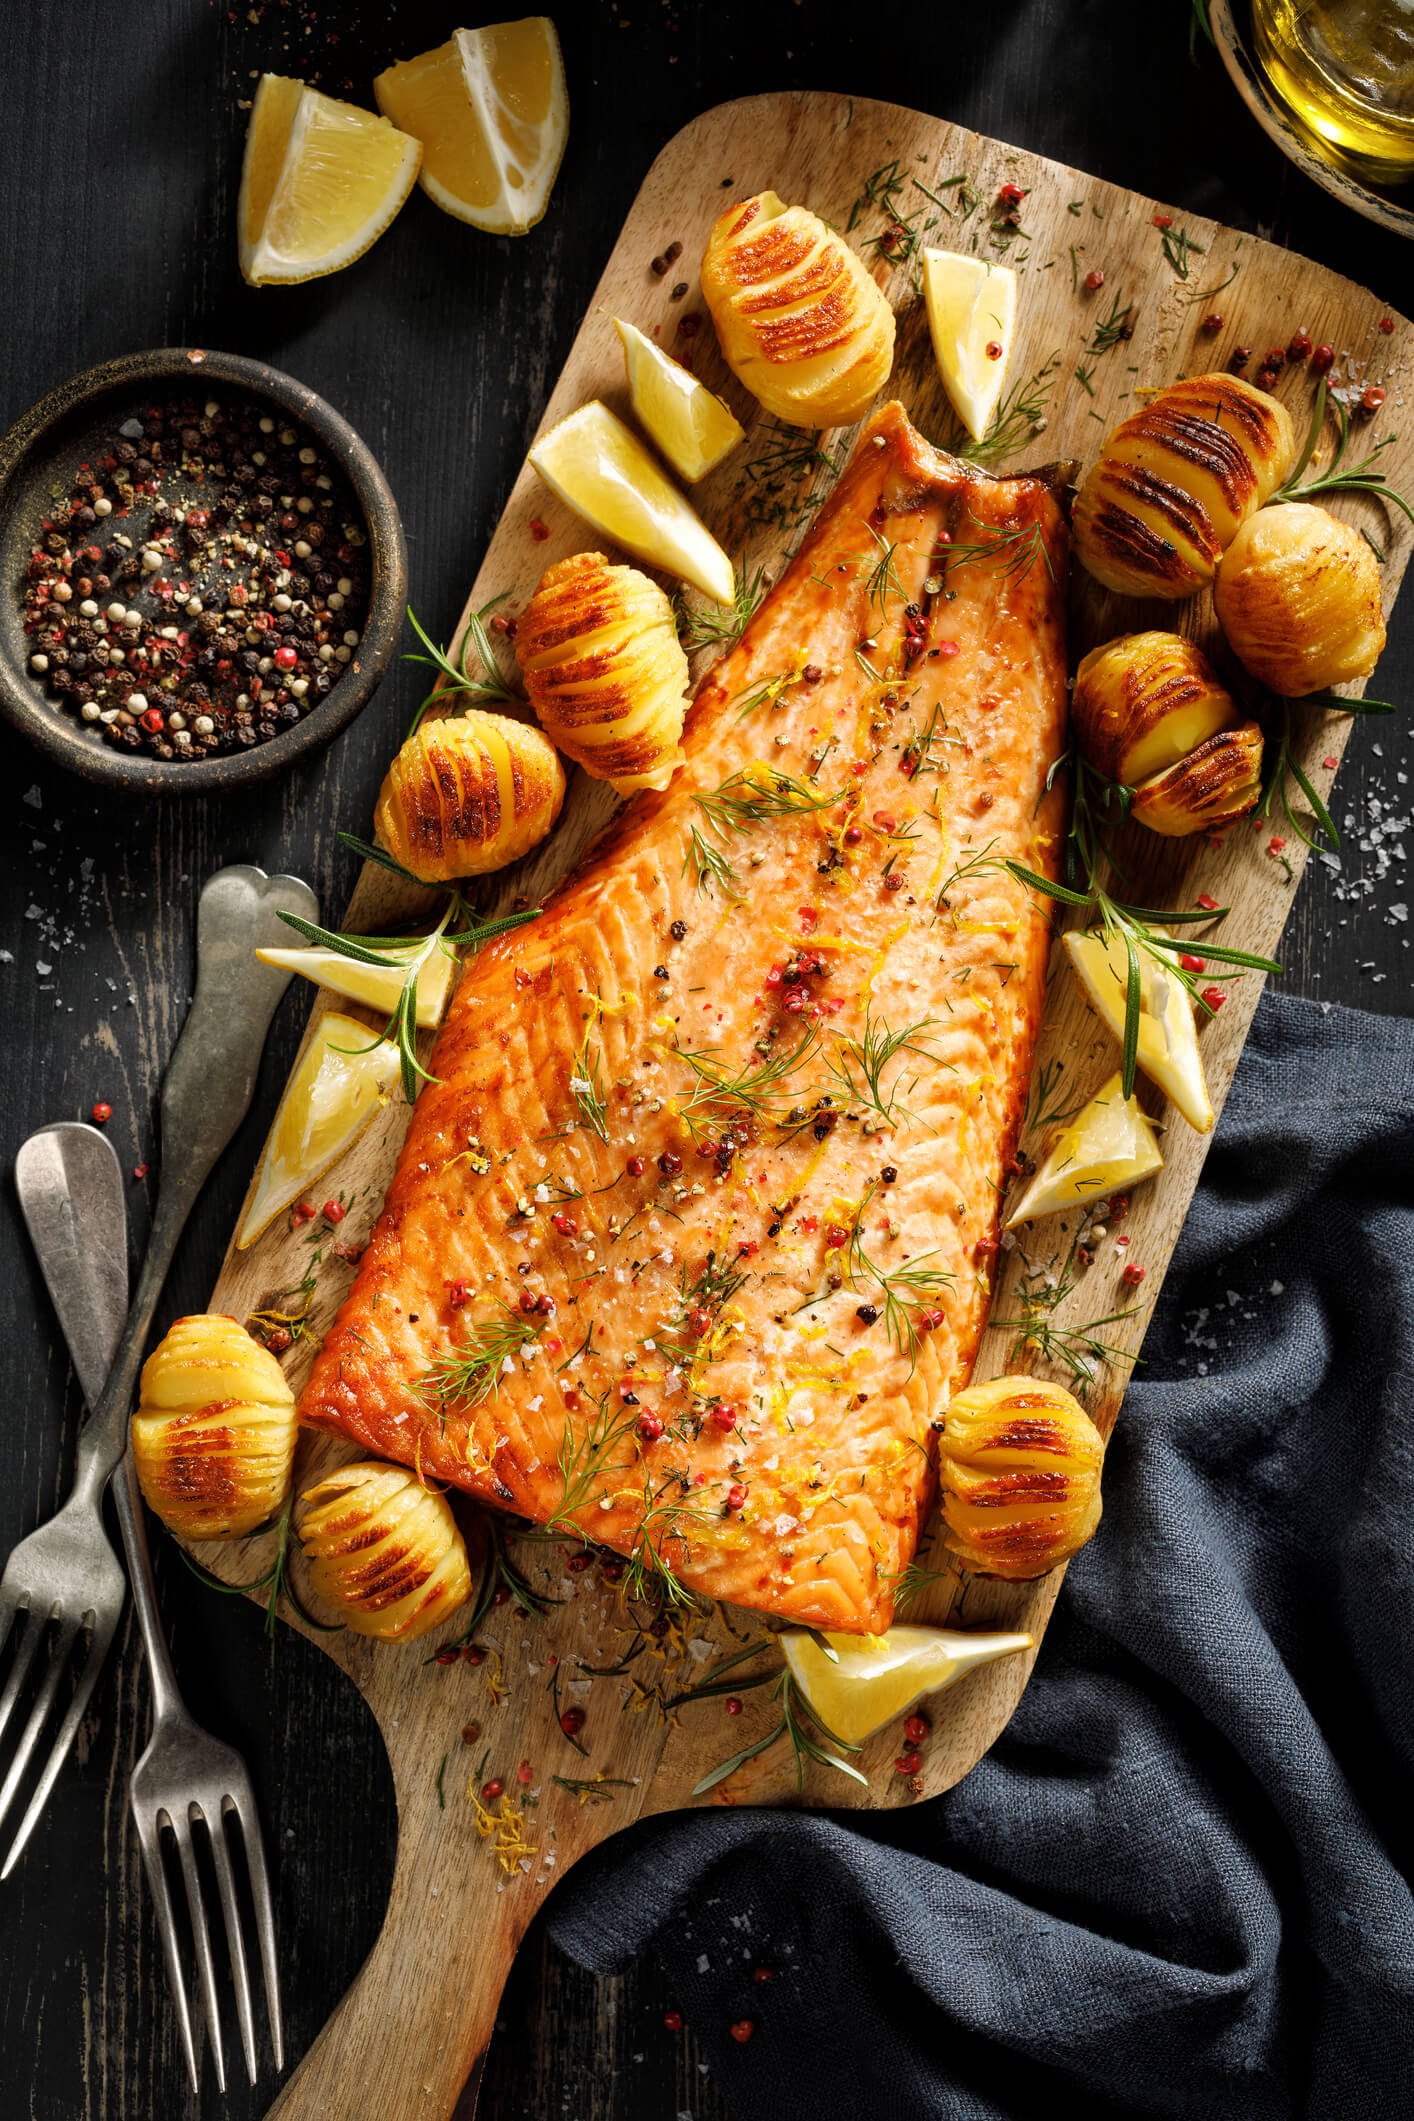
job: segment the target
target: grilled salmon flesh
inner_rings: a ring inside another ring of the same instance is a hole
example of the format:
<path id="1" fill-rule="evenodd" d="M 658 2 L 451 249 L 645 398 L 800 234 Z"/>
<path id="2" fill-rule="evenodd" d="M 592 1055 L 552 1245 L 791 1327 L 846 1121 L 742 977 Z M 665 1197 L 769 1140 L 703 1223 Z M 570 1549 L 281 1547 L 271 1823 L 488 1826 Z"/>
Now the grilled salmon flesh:
<path id="1" fill-rule="evenodd" d="M 370 1246 L 304 1393 L 300 1416 L 497 1506 L 627 1555 L 630 1588 L 673 1596 L 679 1586 L 829 1630 L 883 1631 L 933 1494 L 936 1432 L 950 1394 L 968 1382 L 987 1306 L 1002 1184 L 1024 1109 L 1047 958 L 1047 920 L 1003 859 L 1055 875 L 1063 820 L 1045 776 L 1064 745 L 1066 518 L 1047 475 L 997 479 L 931 448 L 894 403 L 875 415 L 808 537 L 742 638 L 699 687 L 683 737 L 688 761 L 665 792 L 639 794 L 537 921 L 486 947 L 462 977 Z"/>

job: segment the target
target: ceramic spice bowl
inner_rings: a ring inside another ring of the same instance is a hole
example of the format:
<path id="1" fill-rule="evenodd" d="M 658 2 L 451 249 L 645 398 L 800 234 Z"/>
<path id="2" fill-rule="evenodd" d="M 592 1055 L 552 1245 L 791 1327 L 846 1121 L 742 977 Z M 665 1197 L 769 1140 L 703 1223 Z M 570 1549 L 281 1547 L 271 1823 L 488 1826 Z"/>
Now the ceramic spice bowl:
<path id="1" fill-rule="evenodd" d="M 360 712 L 389 668 L 406 603 L 406 551 L 397 507 L 377 461 L 357 434 L 321 397 L 281 371 L 245 357 L 196 349 L 158 349 L 99 364 L 49 392 L 0 443 L 0 710 L 47 758 L 93 782 L 159 795 L 232 789 L 273 777 L 326 743 Z"/>

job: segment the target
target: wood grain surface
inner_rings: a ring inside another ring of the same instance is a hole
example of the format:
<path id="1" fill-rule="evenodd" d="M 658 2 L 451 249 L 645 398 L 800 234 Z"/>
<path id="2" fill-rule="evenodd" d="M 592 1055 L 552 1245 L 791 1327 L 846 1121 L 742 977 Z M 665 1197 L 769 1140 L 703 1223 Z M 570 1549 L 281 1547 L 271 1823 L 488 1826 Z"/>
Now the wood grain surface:
<path id="1" fill-rule="evenodd" d="M 898 39 L 866 24 L 826 48 L 793 8 L 723 6 L 696 20 L 587 8 L 562 20 L 576 120 L 551 216 L 524 244 L 485 242 L 415 198 L 391 237 L 342 278 L 268 296 L 242 288 L 233 269 L 232 199 L 251 69 L 307 71 L 333 92 L 365 96 L 375 67 L 448 34 L 447 10 L 344 7 L 325 24 L 313 8 L 203 12 L 142 0 L 114 38 L 32 4 L 10 65 L 22 123 L 0 149 L 15 222 L 0 268 L 10 332 L 0 350 L 0 416 L 14 416 L 56 378 L 101 355 L 168 337 L 265 353 L 326 392 L 382 455 L 405 512 L 419 614 L 445 634 L 599 275 L 608 242 L 661 141 L 705 106 L 750 89 L 799 85 L 909 98 L 1121 181 L 1163 203 L 1276 235 L 1391 294 L 1408 254 L 1295 179 L 1241 114 L 1215 67 L 1188 67 L 1185 10 L 1175 6 L 1136 37 L 1131 9 L 1036 0 L 999 18 L 915 25 L 901 82 Z M 8 1150 L 40 1123 L 111 1100 L 119 1149 L 135 1164 L 153 1154 L 152 1098 L 190 993 L 190 921 L 197 883 L 223 860 L 248 858 L 311 875 L 332 912 L 344 903 L 350 868 L 332 833 L 363 818 L 416 692 L 416 678 L 386 691 L 336 750 L 264 798 L 126 813 L 44 773 L 7 737 L 11 830 L 0 847 L 11 1034 L 0 1057 Z M 123 1779 L 146 1734 L 146 1695 L 135 1642 L 125 1642 L 94 1702 L 81 1753 L 9 1893 L 0 2106 L 47 2120 L 264 2113 L 271 2087 L 187 2100 L 152 1922 L 123 1816 Z M 287 1631 L 272 1649 L 244 1601 L 220 1601 L 166 1562 L 162 1587 L 180 1673 L 198 1715 L 242 1747 L 256 1768 L 274 1848 L 293 2053 L 304 2050 L 373 1943 L 387 1898 L 394 1840 L 393 1783 L 367 1709 L 332 1665 Z M 662 2030 L 663 1980 L 649 1961 L 625 1982 L 597 1981 L 551 1955 L 539 1927 L 512 1980 L 479 2111 L 498 2117 L 723 2113 L 688 2038 Z M 1295 990 L 1392 1009 L 1408 1006 L 1404 936 L 1387 911 L 1404 893 L 1386 858 L 1401 812 L 1402 722 L 1357 728 L 1336 811 L 1357 821 L 1338 872 L 1315 869 L 1302 891 L 1282 949 Z M 51 1511 L 66 1485 L 77 1406 L 53 1323 L 12 1215 L 3 1231 L 13 1394 L 3 1439 L 6 1543 Z M 278 1026 L 259 1103 L 201 1209 L 169 1291 L 168 1314 L 199 1307 L 303 1024 L 293 1003 Z M 1400 699 L 1411 628 L 1401 613 L 1376 689 Z M 448 1725 L 476 1712 L 476 1674 L 446 1673 Z M 1228 309 L 1265 346 L 1284 323 L 1235 308 Z M 134 1181 L 134 1235 L 145 1228 L 145 1188 Z"/>
<path id="2" fill-rule="evenodd" d="M 547 428 L 592 397 L 627 412 L 615 316 L 661 332 L 748 425 L 747 444 L 694 497 L 728 548 L 774 577 L 801 535 L 802 500 L 829 487 L 829 469 L 772 488 L 764 474 L 781 436 L 730 376 L 707 327 L 694 267 L 722 204 L 771 186 L 869 244 L 897 214 L 916 216 L 918 237 L 1013 258 L 1021 281 L 1014 377 L 1036 379 L 1039 433 L 1026 427 L 1004 464 L 1093 456 L 1101 435 L 1158 384 L 1212 364 L 1242 327 L 1208 328 L 1209 287 L 1227 282 L 1281 344 L 1303 323 L 1319 341 L 1366 347 L 1380 374 L 1403 372 L 1414 335 L 1402 316 L 1377 335 L 1381 303 L 1323 269 L 1193 215 L 1165 247 L 1156 202 L 895 105 L 843 96 L 777 94 L 731 102 L 698 118 L 663 149 L 631 210 L 543 416 Z M 661 1707 L 757 1628 L 748 1614 L 694 1617 L 609 1677 L 654 1618 L 595 1573 L 569 1574 L 573 1545 L 517 1550 L 537 1589 L 562 1602 L 544 1619 L 505 1607 L 479 1630 L 478 1744 L 462 1750 L 439 1671 L 417 1655 L 341 1634 L 317 1638 L 362 1690 L 388 1745 L 399 1809 L 398 1856 L 387 1923 L 355 1986 L 273 2109 L 282 2121 L 315 2121 L 350 2083 L 366 2084 L 384 2121 L 446 2116 L 488 2046 L 502 1983 L 539 1900 L 582 1853 L 649 1810 L 790 1800 L 797 1794 L 790 1746 L 778 1743 L 697 1798 L 694 1789 L 726 1753 L 769 1733 L 779 1712 L 758 1692 L 725 1742 L 714 1698 L 667 1714 Z M 1146 1085 L 1144 1099 L 1165 1124 L 1165 1171 L 1135 1194 L 1125 1249 L 1109 1243 L 1051 1316 L 1060 1328 L 1107 1318 L 1101 1339 L 1134 1356 L 1208 1146 Z M 1165 841 L 1132 826 L 1122 852 L 1137 903 L 1188 906 L 1205 890 L 1232 908 L 1220 938 L 1266 956 L 1276 949 L 1290 902 L 1290 880 L 1267 847 L 1274 827 L 1243 819 L 1223 840 Z M 312 1231 L 278 1226 L 223 1266 L 210 1307 L 240 1317 L 285 1307 L 319 1251 L 318 1279 L 285 1372 L 298 1386 L 352 1276 Z M 586 545 L 586 527 L 524 467 L 467 601 L 516 613 L 548 564 Z M 937 1796 L 967 1773 L 1006 1723 L 1035 1661 L 1032 1652 L 979 1669 L 932 1703 L 920 1792 Z M 1036 1068 L 1055 1072 L 1052 1105 L 1089 1097 L 1115 1067 L 1115 1046 L 1084 1000 L 1057 944 Z M 909 1609 L 907 1618 L 1030 1631 L 1039 1645 L 1064 1572 L 1021 1585 L 945 1572 Z M 898 316 L 899 349 L 887 390 L 933 438 L 951 427 L 911 266 L 871 251 Z M 619 807 L 608 787 L 576 773 L 558 830 L 485 898 L 489 912 L 545 898 Z M 382 1205 L 408 1110 L 395 1103 L 318 1184 L 355 1206 L 340 1238 L 361 1241 Z M 1216 645 L 1210 597 L 1172 608 L 1113 598 L 1075 570 L 1071 652 L 1144 624 L 1180 624 Z M 499 1865 L 462 1785 L 481 1746 L 490 1772 L 518 1799 L 517 1766 L 529 1764 L 528 1855 Z M 902 1742 L 894 1724 L 857 1756 L 868 1787 L 810 1765 L 801 1800 L 810 1805 L 889 1807 L 915 1800 L 891 1764 Z M 993 1316 L 1013 1320 L 1038 1272 L 1061 1273 L 1082 1215 L 1028 1229 L 1001 1265 Z M 1252 973 L 1239 979 L 1201 1041 L 1212 1094 L 1220 1110 L 1261 986 Z M 427 904 L 371 866 L 360 881 L 347 923 L 354 932 L 404 931 Z M 1306 711 L 1296 734 L 1302 766 L 1327 791 L 1351 718 Z M 976 1375 L 1023 1369 L 1068 1376 L 999 1322 L 985 1337 Z M 254 1581 L 271 1559 L 269 1540 L 201 1553 L 230 1582 Z M 1088 1404 L 1108 1434 L 1131 1366 L 1119 1358 L 1102 1366 Z M 296 1484 L 363 1453 L 334 1438 L 303 1439 Z M 905 172 L 890 213 L 858 203 L 859 169 Z M 644 265 L 676 240 L 688 292 L 677 302 Z M 1411 544 L 1402 518 L 1386 536 L 1385 603 L 1392 604 Z M 1006 182 L 1026 191 L 1022 235 L 999 229 L 991 205 Z M 1314 387 L 1296 366 L 1280 385 L 1303 434 Z M 1392 483 L 1414 486 L 1414 435 L 1387 452 Z M 559 1729 L 559 1707 L 573 1701 L 588 1717 L 576 1748 Z M 1094 350 L 1098 321 L 1127 313 L 1133 331 Z M 555 1778 L 604 1778 L 594 1803 Z M 1136 1261 L 1145 1268 L 1142 1300 L 1120 1277 Z M 852 435 L 823 437 L 837 464 L 846 460 Z M 1104 289 L 1087 290 L 1084 275 L 1102 257 Z M 1307 850 L 1290 836 L 1285 857 L 1296 868 Z M 344 1002 L 321 996 L 310 1019 Z"/>

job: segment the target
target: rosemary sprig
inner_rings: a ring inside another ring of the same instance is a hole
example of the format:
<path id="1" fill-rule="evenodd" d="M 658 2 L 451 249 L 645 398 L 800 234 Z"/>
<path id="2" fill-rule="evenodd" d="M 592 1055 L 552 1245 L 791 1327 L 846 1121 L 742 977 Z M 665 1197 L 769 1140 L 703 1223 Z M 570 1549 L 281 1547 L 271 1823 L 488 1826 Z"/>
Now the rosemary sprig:
<path id="1" fill-rule="evenodd" d="M 289 1577 L 289 1567 L 293 1538 L 293 1511 L 296 1492 L 292 1489 L 272 1527 L 277 1539 L 276 1552 L 267 1569 L 257 1578 L 245 1583 L 230 1584 L 208 1571 L 178 1543 L 177 1550 L 189 1570 L 209 1588 L 224 1595 L 240 1595 L 263 1590 L 269 1591 L 264 1624 L 267 1637 L 275 1638 L 278 1611 L 282 1600 L 309 1626 L 321 1632 L 341 1632 L 343 1623 L 323 1624 L 313 1616 L 295 1591 Z"/>
<path id="2" fill-rule="evenodd" d="M 1189 277 L 1189 263 L 1191 255 L 1205 255 L 1205 249 L 1190 238 L 1186 229 L 1160 228 L 1161 244 L 1164 255 L 1171 268 L 1180 280 L 1187 281 Z"/>
<path id="3" fill-rule="evenodd" d="M 397 862 L 387 851 L 348 832 L 339 829 L 336 835 L 341 844 L 363 859 L 383 868 L 400 879 L 423 889 L 428 888 L 407 869 Z"/>
<path id="4" fill-rule="evenodd" d="M 669 1715 L 678 1708 L 702 1700 L 745 1691 L 774 1680 L 777 1668 L 734 1678 L 727 1676 L 745 1662 L 753 1660 L 764 1651 L 774 1647 L 775 1637 L 770 1633 L 717 1660 L 705 1678 L 663 1699 L 661 1706 Z"/>
<path id="5" fill-rule="evenodd" d="M 485 1519 L 487 1541 L 480 1582 L 468 1616 L 458 1634 L 440 1645 L 440 1650 L 458 1649 L 472 1642 L 495 1603 L 498 1592 L 504 1589 L 521 1612 L 529 1616 L 543 1617 L 563 1601 L 535 1589 L 507 1552 L 505 1533 L 499 1518 L 487 1512 Z M 435 1662 L 439 1652 L 433 1652 L 423 1663 Z"/>
<path id="6" fill-rule="evenodd" d="M 620 1788 L 630 1789 L 636 1786 L 632 1779 L 607 1777 L 600 1773 L 588 1778 L 568 1778 L 557 1774 L 552 1777 L 553 1782 L 578 1798 L 581 1805 L 613 1802 L 613 1792 Z"/>
<path id="7" fill-rule="evenodd" d="M 1105 831 L 1127 819 L 1135 790 L 1102 774 L 1087 761 L 1079 747 L 1073 747 L 1054 761 L 1046 774 L 1045 791 L 1049 794 L 1059 773 L 1068 768 L 1071 775 L 1071 815 L 1065 850 L 1065 881 L 1074 888 L 1092 883 L 1103 860 L 1122 875 L 1105 839 Z"/>
<path id="8" fill-rule="evenodd" d="M 1382 439 L 1367 456 L 1348 468 L 1341 468 L 1349 440 L 1349 417 L 1339 401 L 1328 401 L 1327 379 L 1323 377 L 1319 382 L 1306 441 L 1291 474 L 1266 505 L 1308 499 L 1313 495 L 1342 491 L 1368 494 L 1399 510 L 1414 525 L 1414 507 L 1389 485 L 1385 474 L 1375 468 L 1379 458 L 1396 438 L 1391 434 Z M 1337 443 L 1328 467 L 1320 476 L 1304 484 L 1300 483 L 1316 449 L 1324 424 L 1329 402 L 1333 403 L 1338 430 Z"/>
<path id="9" fill-rule="evenodd" d="M 806 1760 L 836 1769 L 867 1788 L 867 1778 L 830 1747 L 857 1754 L 861 1748 L 840 1739 L 804 1701 L 788 1669 L 781 1669 L 770 1697 L 779 1704 L 781 1721 L 761 1740 L 754 1741 L 712 1770 L 695 1785 L 692 1794 L 698 1796 L 716 1786 L 746 1762 L 771 1748 L 783 1737 L 789 1737 L 794 1754 L 798 1794 L 803 1792 Z"/>
<path id="10" fill-rule="evenodd" d="M 580 1116 L 579 1123 L 604 1143 L 608 1144 L 607 1104 L 602 1081 L 602 1049 L 597 1047 L 591 1052 L 587 1033 L 582 1039 L 573 1057 L 569 1086 Z"/>
<path id="11" fill-rule="evenodd" d="M 506 1316 L 473 1322 L 465 1331 L 461 1347 L 429 1367 L 418 1381 L 418 1395 L 425 1404 L 438 1404 L 443 1428 L 449 1404 L 471 1409 L 497 1394 L 504 1376 L 515 1368 L 515 1359 L 538 1335 L 540 1327 L 504 1308 Z"/>
<path id="12" fill-rule="evenodd" d="M 1184 949 L 1183 939 L 1157 932 L 1151 923 L 1187 924 L 1220 918 L 1228 909 L 1178 909 L 1165 911 L 1121 905 L 1094 882 L 1085 892 L 1051 881 L 1013 860 L 1006 865 L 1017 880 L 1059 903 L 1091 913 L 1090 932 L 1100 934 L 1108 948 L 1117 936 L 1125 951 L 1127 969 L 1122 1058 L 1123 1096 L 1133 1095 L 1142 1004 L 1141 956 L 1183 985 L 1196 1006 L 1212 1017 L 1216 1012 L 1197 987 L 1197 978 L 1180 964 Z M 1228 965 L 1280 974 L 1281 966 L 1274 960 L 1204 940 L 1204 959 Z"/>
<path id="13" fill-rule="evenodd" d="M 475 948 L 538 917 L 539 907 L 483 921 L 468 911 L 458 895 L 454 894 L 436 927 L 423 937 L 392 937 L 345 935 L 319 926 L 283 909 L 278 916 L 310 943 L 358 963 L 400 972 L 403 980 L 395 1007 L 382 1033 L 360 1051 L 367 1051 L 386 1040 L 396 1046 L 405 1101 L 414 1102 L 420 1081 L 437 1081 L 421 1064 L 416 1053 L 417 986 L 420 975 L 437 949 L 452 957 L 461 944 Z M 448 924 L 459 909 L 467 925 L 453 931 Z"/>
<path id="14" fill-rule="evenodd" d="M 1316 851 L 1320 842 L 1309 833 L 1292 806 L 1291 783 L 1295 783 L 1309 807 L 1317 832 L 1325 835 L 1334 850 L 1341 848 L 1340 836 L 1326 806 L 1302 767 L 1294 749 L 1288 703 L 1283 700 L 1280 739 L 1274 753 L 1269 755 L 1262 794 L 1257 807 L 1257 814 L 1269 819 L 1275 801 L 1279 798 L 1289 828 L 1306 847 Z"/>
<path id="15" fill-rule="evenodd" d="M 675 600 L 675 611 L 680 641 L 688 653 L 710 646 L 731 647 L 743 634 L 766 596 L 770 585 L 764 564 L 749 575 L 743 566 L 735 570 L 733 599 L 726 605 L 689 605 L 681 594 Z"/>
<path id="16" fill-rule="evenodd" d="M 871 1109 L 891 1128 L 911 1117 L 900 1101 L 906 1090 L 914 1088 L 916 1076 L 905 1082 L 902 1070 L 889 1089 L 884 1089 L 884 1072 L 898 1055 L 912 1053 L 934 1059 L 922 1035 L 941 1020 L 929 1016 L 892 1030 L 882 1018 L 874 1020 L 871 1001 L 866 1001 L 864 1022 L 858 1034 L 836 1033 L 834 1050 L 825 1056 L 826 1069 L 839 1085 L 846 1103 Z"/>
<path id="17" fill-rule="evenodd" d="M 524 699 L 520 685 L 507 677 L 491 644 L 485 623 L 487 615 L 511 593 L 506 590 L 469 616 L 460 651 L 455 661 L 427 635 L 409 605 L 406 616 L 428 654 L 408 653 L 403 659 L 435 667 L 440 675 L 417 709 L 407 734 L 414 735 L 425 713 L 436 701 L 454 694 L 467 694 L 470 704 L 484 706 Z M 484 675 L 476 676 L 468 668 L 468 654 L 474 651 Z"/>

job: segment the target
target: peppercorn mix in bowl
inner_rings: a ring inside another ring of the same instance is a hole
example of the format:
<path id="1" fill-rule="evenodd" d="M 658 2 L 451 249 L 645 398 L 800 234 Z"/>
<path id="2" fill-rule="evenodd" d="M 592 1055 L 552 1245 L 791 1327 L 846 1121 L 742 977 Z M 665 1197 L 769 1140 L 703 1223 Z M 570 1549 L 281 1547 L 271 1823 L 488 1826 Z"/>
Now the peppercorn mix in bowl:
<path id="1" fill-rule="evenodd" d="M 159 793 L 223 789 L 270 777 L 327 742 L 360 711 L 387 670 L 406 597 L 406 555 L 396 504 L 375 459 L 349 425 L 311 390 L 279 371 L 240 356 L 171 348 L 128 356 L 88 371 L 51 392 L 0 442 L 0 708 L 48 757 L 91 780 Z"/>

